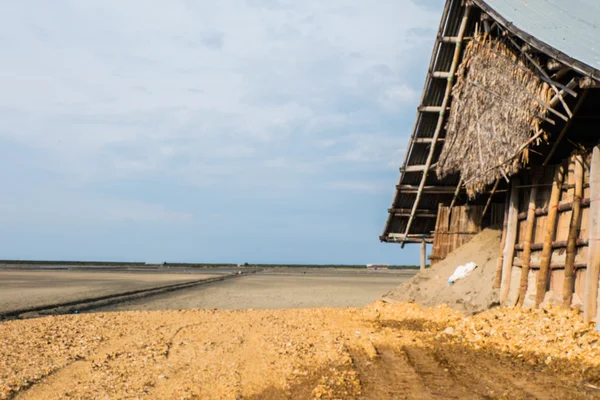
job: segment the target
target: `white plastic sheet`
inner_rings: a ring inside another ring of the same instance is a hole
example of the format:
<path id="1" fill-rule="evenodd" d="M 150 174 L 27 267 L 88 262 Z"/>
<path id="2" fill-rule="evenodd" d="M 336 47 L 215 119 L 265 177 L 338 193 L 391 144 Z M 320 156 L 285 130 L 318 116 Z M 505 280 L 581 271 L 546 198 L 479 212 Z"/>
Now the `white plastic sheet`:
<path id="1" fill-rule="evenodd" d="M 462 279 L 469 275 L 477 266 L 474 262 L 470 262 L 466 264 L 458 266 L 448 280 L 449 285 L 453 284 L 456 280 Z"/>

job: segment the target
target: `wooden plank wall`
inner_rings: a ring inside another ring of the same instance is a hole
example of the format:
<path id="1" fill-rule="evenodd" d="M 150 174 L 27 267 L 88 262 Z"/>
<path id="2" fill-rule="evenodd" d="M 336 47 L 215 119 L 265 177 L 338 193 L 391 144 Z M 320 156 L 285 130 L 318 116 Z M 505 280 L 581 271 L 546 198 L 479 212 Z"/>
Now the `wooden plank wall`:
<path id="1" fill-rule="evenodd" d="M 548 214 L 550 195 L 558 166 L 548 166 L 522 172 L 520 176 L 519 201 L 519 219 L 509 294 L 506 305 L 522 304 L 523 307 L 535 307 L 536 288 L 542 262 L 542 247 L 547 228 Z M 572 209 L 568 206 L 574 201 L 576 155 L 564 161 L 564 176 L 558 206 L 558 213 L 554 230 L 553 241 L 548 277 L 543 303 L 563 303 L 563 288 L 565 277 L 566 245 L 571 224 Z M 580 219 L 574 226 L 580 225 L 574 263 L 574 284 L 571 306 L 582 309 L 586 272 L 590 187 L 589 189 L 590 154 L 579 158 L 583 163 L 583 192 Z M 519 290 L 523 261 L 527 221 L 527 212 L 532 185 L 537 185 L 537 192 L 535 200 L 536 212 L 534 216 L 534 227 L 531 241 L 530 268 L 526 281 L 525 299 L 519 299 Z"/>
<path id="2" fill-rule="evenodd" d="M 481 231 L 484 225 L 493 224 L 501 224 L 504 217 L 504 204 L 492 204 L 486 216 L 487 224 L 483 224 L 483 218 L 482 213 L 484 209 L 484 205 L 475 205 L 455 206 L 450 211 L 450 207 L 440 204 L 438 208 L 438 215 L 436 223 L 432 253 L 429 258 L 432 265 L 442 260 L 450 253 L 465 243 L 472 239 L 475 235 Z"/>

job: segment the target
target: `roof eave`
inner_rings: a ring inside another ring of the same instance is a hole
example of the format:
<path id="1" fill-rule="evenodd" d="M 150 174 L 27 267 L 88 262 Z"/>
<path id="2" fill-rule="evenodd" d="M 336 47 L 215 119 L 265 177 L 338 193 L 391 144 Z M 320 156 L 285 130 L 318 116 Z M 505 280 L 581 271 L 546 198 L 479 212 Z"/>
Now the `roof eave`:
<path id="1" fill-rule="evenodd" d="M 554 58 L 560 62 L 570 67 L 574 70 L 582 74 L 590 77 L 600 82 L 600 70 L 597 69 L 573 58 L 540 40 L 519 28 L 509 21 L 496 11 L 483 0 L 472 0 L 474 3 L 497 22 L 510 32 L 534 48 Z"/>

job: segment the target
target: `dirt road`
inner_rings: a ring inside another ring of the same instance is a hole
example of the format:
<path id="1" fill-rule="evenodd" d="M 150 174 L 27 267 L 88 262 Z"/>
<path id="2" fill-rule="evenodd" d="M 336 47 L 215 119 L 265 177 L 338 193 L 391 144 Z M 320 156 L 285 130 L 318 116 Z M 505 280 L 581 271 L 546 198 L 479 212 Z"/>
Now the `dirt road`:
<path id="1" fill-rule="evenodd" d="M 334 399 L 497 399 L 599 399 L 600 361 L 599 334 L 581 323 L 581 318 L 573 312 L 554 309 L 547 311 L 493 310 L 467 319 L 443 307 L 425 310 L 411 304 L 392 304 L 376 303 L 364 308 L 231 311 L 199 310 L 107 313 L 48 317 L 0 323 L 0 398 L 35 399 L 93 398 L 206 399 Z"/>

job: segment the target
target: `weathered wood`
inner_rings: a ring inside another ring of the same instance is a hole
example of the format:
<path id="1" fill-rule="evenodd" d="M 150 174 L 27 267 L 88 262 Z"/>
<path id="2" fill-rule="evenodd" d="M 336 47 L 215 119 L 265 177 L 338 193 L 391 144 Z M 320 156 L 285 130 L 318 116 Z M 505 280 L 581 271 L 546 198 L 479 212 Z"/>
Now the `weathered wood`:
<path id="1" fill-rule="evenodd" d="M 573 201 L 567 201 L 565 202 L 560 202 L 557 208 L 558 212 L 572 211 Z M 548 206 L 536 208 L 535 213 L 536 216 L 544 216 L 548 214 Z M 580 206 L 581 208 L 589 207 L 590 203 L 590 198 L 581 199 Z M 518 219 L 521 221 L 527 219 L 527 212 L 523 212 L 519 214 Z"/>
<path id="2" fill-rule="evenodd" d="M 591 89 L 600 88 L 600 82 L 591 78 L 586 76 L 587 77 L 582 77 L 579 81 L 579 87 L 583 89 Z"/>
<path id="3" fill-rule="evenodd" d="M 561 63 L 555 59 L 549 59 L 547 62 L 547 69 L 550 71 L 557 71 L 562 67 L 562 63 Z"/>
<path id="4" fill-rule="evenodd" d="M 565 261 L 559 261 L 552 261 L 550 265 L 550 269 L 553 270 L 565 269 Z M 539 270 L 541 264 L 540 260 L 536 260 L 532 259 L 529 266 L 529 270 Z M 574 263 L 574 269 L 584 269 L 588 266 L 586 261 L 576 260 Z M 522 268 L 523 263 L 521 259 L 515 256 L 513 263 L 513 267 L 518 267 Z"/>
<path id="5" fill-rule="evenodd" d="M 394 216 L 406 217 L 410 216 L 411 210 L 412 209 L 400 208 L 391 208 L 387 210 L 391 214 L 396 215 Z M 426 210 L 422 209 L 423 210 L 417 210 L 416 214 L 416 217 L 423 218 L 436 218 L 437 214 L 434 212 L 430 210 Z"/>
<path id="6" fill-rule="evenodd" d="M 518 222 L 517 218 L 518 210 L 519 191 L 517 187 L 519 181 L 518 177 L 514 177 L 512 182 L 507 227 L 506 240 L 504 248 L 503 257 L 502 271 L 501 288 L 500 303 L 504 304 L 508 298 L 511 281 L 511 273 L 514 254 Z"/>
<path id="7" fill-rule="evenodd" d="M 562 186 L 564 175 L 564 167 L 561 163 L 556 169 L 550 198 L 548 216 L 546 222 L 546 226 L 544 240 L 544 245 L 542 251 L 542 256 L 540 268 L 537 279 L 535 302 L 536 308 L 543 302 L 547 287 L 552 250 L 552 243 L 555 233 L 556 223 L 558 212 L 558 206 L 561 194 Z"/>
<path id="8" fill-rule="evenodd" d="M 550 107 L 555 107 L 560 102 L 560 98 L 564 98 L 563 97 L 566 93 L 563 89 L 551 99 L 549 103 Z M 567 88 L 571 89 L 575 88 L 578 84 L 577 79 L 573 78 L 566 86 Z"/>
<path id="9" fill-rule="evenodd" d="M 535 203 L 537 194 L 537 187 L 533 186 L 531 189 L 529 198 L 527 222 L 525 230 L 525 234 L 523 243 L 522 268 L 520 280 L 519 295 L 518 293 L 517 305 L 522 307 L 526 294 L 528 285 L 531 256 L 531 243 L 535 221 L 535 211 L 536 207 Z"/>
<path id="10" fill-rule="evenodd" d="M 444 126 L 445 118 L 445 110 L 449 105 L 452 89 L 454 85 L 454 75 L 457 70 L 462 49 L 462 42 L 469 19 L 472 7 L 467 5 L 464 10 L 459 29 L 455 48 L 451 66 L 449 72 L 450 75 L 447 82 L 443 99 L 442 98 L 441 109 L 433 136 L 434 141 L 431 145 L 429 150 L 418 191 L 413 206 L 413 210 L 412 214 L 409 218 L 405 230 L 405 234 L 409 234 L 414 218 L 414 212 L 419 206 L 420 200 L 422 196 L 422 189 L 425 185 L 430 168 L 432 168 L 433 158 L 435 153 L 436 143 Z"/>
<path id="11" fill-rule="evenodd" d="M 567 248 L 568 241 L 564 240 L 565 241 L 552 241 L 552 250 L 556 249 Z M 578 238 L 575 243 L 577 247 L 584 247 L 588 245 L 589 241 L 587 238 Z M 538 243 L 532 243 L 530 246 L 532 251 L 542 250 L 544 246 L 543 242 Z M 515 250 L 521 251 L 525 249 L 522 243 L 515 245 Z"/>
<path id="12" fill-rule="evenodd" d="M 506 241 L 507 230 L 509 210 L 510 198 L 509 196 L 506 196 L 504 207 L 503 225 L 501 243 L 499 252 L 500 252 L 497 262 L 496 273 L 493 285 L 493 288 L 500 289 L 501 285 L 502 274 L 503 258 L 504 249 Z"/>
<path id="13" fill-rule="evenodd" d="M 571 305 L 574 287 L 574 265 L 576 253 L 576 245 L 579 234 L 580 226 L 581 204 L 581 200 L 583 193 L 583 182 L 584 178 L 583 163 L 583 159 L 581 155 L 576 155 L 574 162 L 574 184 L 575 184 L 573 196 L 571 221 L 570 220 L 566 254 L 565 268 L 565 272 L 563 284 L 563 306 L 568 309 Z"/>
<path id="14" fill-rule="evenodd" d="M 494 185 L 490 193 L 490 195 L 487 201 L 483 211 L 482 213 L 482 217 L 484 217 L 485 216 L 490 205 L 493 197 L 496 192 L 497 189 L 500 182 L 500 178 L 498 178 L 494 184 Z"/>
<path id="15" fill-rule="evenodd" d="M 422 271 L 424 271 L 426 266 L 426 243 L 427 242 L 423 241 L 421 243 L 421 250 L 420 269 Z"/>
<path id="16" fill-rule="evenodd" d="M 591 201 L 589 213 L 589 223 L 587 228 L 589 241 L 588 250 L 588 266 L 586 272 L 586 277 L 584 293 L 584 323 L 590 323 L 596 316 L 598 306 L 597 301 L 600 270 L 600 185 L 600 146 L 595 146 L 593 151 L 589 176 L 590 182 L 590 195 Z"/>
<path id="17" fill-rule="evenodd" d="M 455 186 L 426 186 L 422 189 L 425 194 L 452 194 L 456 190 Z M 420 188 L 417 186 L 406 184 L 399 184 L 401 185 L 396 185 L 396 189 L 404 193 L 416 193 Z"/>
<path id="18" fill-rule="evenodd" d="M 564 126 L 558 136 L 553 146 L 542 164 L 545 166 L 548 164 L 566 134 L 569 130 L 572 124 L 573 118 L 571 118 Z M 578 111 L 584 102 L 589 90 L 585 89 L 582 94 L 578 100 L 573 110 L 573 114 L 577 114 Z"/>

